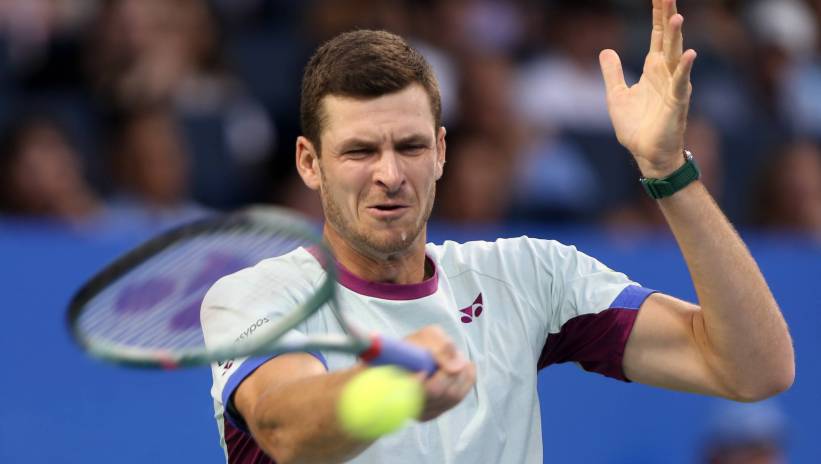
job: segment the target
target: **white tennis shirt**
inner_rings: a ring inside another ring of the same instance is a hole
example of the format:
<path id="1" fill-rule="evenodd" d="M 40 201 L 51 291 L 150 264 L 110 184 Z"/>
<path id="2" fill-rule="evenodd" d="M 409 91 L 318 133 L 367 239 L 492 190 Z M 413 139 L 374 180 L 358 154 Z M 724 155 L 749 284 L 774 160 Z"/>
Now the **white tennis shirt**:
<path id="1" fill-rule="evenodd" d="M 541 422 L 537 391 L 537 370 L 553 363 L 573 361 L 588 370 L 624 380 L 621 363 L 624 347 L 640 305 L 651 292 L 572 247 L 552 241 L 524 237 L 486 242 L 427 244 L 426 254 L 435 271 L 432 277 L 418 284 L 400 285 L 367 282 L 339 267 L 337 306 L 361 328 L 399 339 L 427 325 L 438 324 L 477 368 L 476 387 L 456 406 L 433 421 L 413 424 L 392 435 L 382 437 L 351 462 L 358 463 L 542 463 Z M 287 310 L 310 293 L 325 276 L 324 268 L 308 250 L 298 249 L 286 255 L 267 260 L 217 281 L 203 301 L 201 319 L 206 343 L 219 343 L 254 336 L 255 330 L 275 317 L 277 308 Z M 212 365 L 215 416 L 228 463 L 273 463 L 260 451 L 241 419 L 225 409 L 238 384 L 269 358 L 248 358 Z M 342 331 L 331 311 L 325 307 L 297 327 L 292 336 Z M 352 355 L 324 352 L 312 353 L 331 371 L 348 368 L 357 362 Z"/>

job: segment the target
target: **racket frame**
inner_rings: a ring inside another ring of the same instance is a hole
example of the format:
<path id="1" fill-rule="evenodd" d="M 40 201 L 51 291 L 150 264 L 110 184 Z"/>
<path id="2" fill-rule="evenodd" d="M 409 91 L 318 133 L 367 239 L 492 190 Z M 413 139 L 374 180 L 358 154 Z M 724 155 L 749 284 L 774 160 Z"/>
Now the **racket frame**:
<path id="1" fill-rule="evenodd" d="M 338 310 L 331 304 L 332 309 L 349 335 L 331 334 L 312 336 L 307 342 L 284 342 L 278 340 L 287 332 L 308 318 L 325 304 L 334 302 L 336 280 L 336 273 L 334 264 L 324 266 L 326 275 L 321 285 L 310 298 L 275 323 L 267 326 L 252 339 L 245 339 L 211 350 L 205 348 L 172 350 L 131 346 L 96 338 L 85 334 L 78 323 L 87 304 L 109 286 L 143 263 L 159 254 L 167 248 L 187 238 L 202 236 L 232 227 L 257 228 L 309 241 L 326 263 L 334 263 L 334 258 L 319 236 L 304 218 L 282 208 L 271 206 L 254 206 L 233 213 L 208 217 L 175 228 L 148 240 L 115 260 L 88 280 L 75 294 L 70 301 L 66 321 L 74 341 L 93 357 L 132 367 L 157 368 L 176 368 L 203 365 L 243 357 L 306 351 L 332 350 L 358 354 L 372 345 L 370 340 L 362 338 Z"/>
<path id="2" fill-rule="evenodd" d="M 414 371 L 422 371 L 432 375 L 437 366 L 430 353 L 423 349 L 403 341 L 375 336 L 365 337 L 337 308 L 335 303 L 336 277 L 336 261 L 321 237 L 303 217 L 283 208 L 265 205 L 249 207 L 236 212 L 209 217 L 175 228 L 149 240 L 118 258 L 96 274 L 76 292 L 70 302 L 66 318 L 70 334 L 77 344 L 95 358 L 131 367 L 172 369 L 205 365 L 245 357 L 266 355 L 271 356 L 291 352 L 313 352 L 327 350 L 354 354 L 373 365 L 393 364 Z M 170 349 L 136 347 L 89 336 L 82 331 L 79 322 L 88 303 L 94 298 L 133 269 L 184 238 L 202 236 L 211 231 L 222 230 L 226 227 L 256 227 L 272 233 L 281 233 L 311 243 L 312 251 L 319 251 L 319 260 L 326 273 L 324 281 L 311 297 L 278 321 L 264 327 L 251 339 L 243 339 L 215 349 Z M 345 334 L 313 334 L 304 341 L 280 340 L 287 333 L 326 304 L 333 312 Z"/>

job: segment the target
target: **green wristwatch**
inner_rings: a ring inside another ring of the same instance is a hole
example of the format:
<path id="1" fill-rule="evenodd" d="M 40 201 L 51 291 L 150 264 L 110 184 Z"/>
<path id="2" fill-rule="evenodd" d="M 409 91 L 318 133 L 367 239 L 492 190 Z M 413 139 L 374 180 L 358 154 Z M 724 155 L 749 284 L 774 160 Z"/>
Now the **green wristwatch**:
<path id="1" fill-rule="evenodd" d="M 685 164 L 668 176 L 662 179 L 649 178 L 641 177 L 640 181 L 645 190 L 650 197 L 657 199 L 668 197 L 700 178 L 700 172 L 691 152 L 688 150 L 684 150 Z"/>

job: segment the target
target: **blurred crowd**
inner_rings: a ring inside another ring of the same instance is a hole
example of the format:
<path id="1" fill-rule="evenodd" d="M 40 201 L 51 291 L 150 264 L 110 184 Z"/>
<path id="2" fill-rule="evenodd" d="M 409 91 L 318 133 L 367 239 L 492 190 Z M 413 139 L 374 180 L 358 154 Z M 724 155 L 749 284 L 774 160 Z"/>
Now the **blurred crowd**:
<path id="1" fill-rule="evenodd" d="M 738 403 L 722 400 L 714 400 L 708 416 L 708 422 L 703 434 L 697 462 L 704 464 L 786 464 L 790 462 L 789 453 L 790 424 L 786 415 L 778 402 L 772 399 L 757 403 Z"/>
<path id="2" fill-rule="evenodd" d="M 612 134 L 597 58 L 599 50 L 612 47 L 621 54 L 629 81 L 639 77 L 650 31 L 650 0 L 334 0 L 1 0 L 0 11 L 0 211 L 3 215 L 46 218 L 80 227 L 132 227 L 164 225 L 253 202 L 274 202 L 319 216 L 318 199 L 301 184 L 293 167 L 301 72 L 314 47 L 338 33 L 357 28 L 383 28 L 403 35 L 430 60 L 440 81 L 448 139 L 448 162 L 434 213 L 437 220 L 459 223 L 496 223 L 510 221 L 582 222 L 611 227 L 662 227 L 664 220 L 638 183 L 639 171 Z M 704 182 L 736 225 L 802 232 L 821 238 L 821 0 L 680 0 L 687 46 L 699 52 L 693 77 L 694 93 L 686 144 L 703 170 Z"/>

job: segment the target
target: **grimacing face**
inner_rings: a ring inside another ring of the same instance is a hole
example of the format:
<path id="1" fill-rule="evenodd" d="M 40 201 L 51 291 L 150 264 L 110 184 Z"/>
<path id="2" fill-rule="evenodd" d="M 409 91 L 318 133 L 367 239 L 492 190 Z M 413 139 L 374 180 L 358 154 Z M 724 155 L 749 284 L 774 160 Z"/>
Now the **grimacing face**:
<path id="1" fill-rule="evenodd" d="M 426 223 L 433 207 L 436 182 L 441 176 L 445 159 L 445 128 L 435 128 L 428 96 L 422 86 L 413 84 L 400 91 L 370 99 L 362 99 L 328 95 L 323 100 L 325 116 L 321 136 L 322 155 L 313 157 L 309 171 L 300 166 L 300 173 L 308 186 L 319 190 L 326 222 L 326 234 L 335 234 L 358 252 L 374 258 L 381 258 L 403 254 L 416 245 L 424 246 Z"/>

